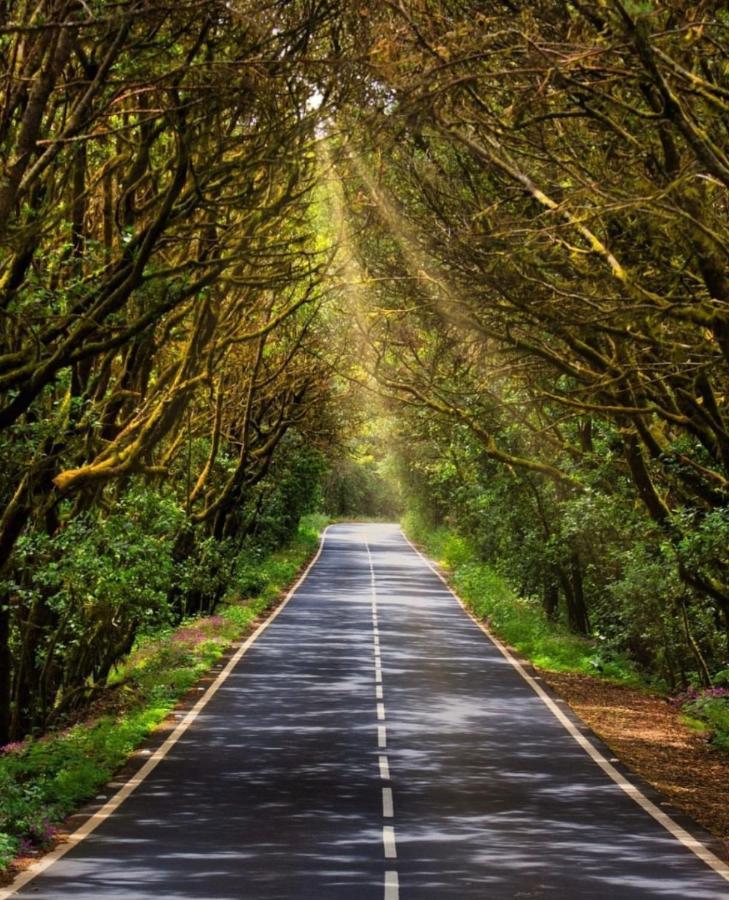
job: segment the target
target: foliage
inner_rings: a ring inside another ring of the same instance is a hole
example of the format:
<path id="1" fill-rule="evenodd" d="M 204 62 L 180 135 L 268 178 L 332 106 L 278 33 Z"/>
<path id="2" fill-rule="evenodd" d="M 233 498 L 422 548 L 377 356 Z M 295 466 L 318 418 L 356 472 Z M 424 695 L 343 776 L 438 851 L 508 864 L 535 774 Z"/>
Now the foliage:
<path id="1" fill-rule="evenodd" d="M 712 3 L 559 4 L 460 3 L 384 7 L 362 24 L 361 44 L 368 47 L 357 109 L 342 108 L 330 156 L 338 179 L 331 208 L 340 211 L 339 241 L 345 246 L 350 316 L 357 322 L 359 372 L 365 372 L 390 413 L 407 507 L 465 534 L 480 556 L 550 617 L 677 688 L 698 679 L 706 685 L 729 663 L 729 561 L 726 523 L 729 500 L 729 282 L 726 278 L 728 168 L 725 121 L 727 17 Z"/>
<path id="2" fill-rule="evenodd" d="M 623 659 L 673 687 L 711 682 L 729 663 L 729 313 L 726 118 L 728 18 L 713 2 L 507 3 L 349 4 L 195 0 L 181 8 L 156 3 L 102 6 L 46 0 L 11 7 L 0 43 L 2 84 L 0 226 L 0 741 L 38 732 L 91 701 L 140 634 L 199 612 L 212 613 L 231 589 L 267 595 L 259 561 L 294 533 L 300 516 L 321 507 L 336 515 L 393 515 L 403 507 L 456 534 L 445 549 L 472 588 L 504 580 L 523 600 L 495 612 L 526 643 L 530 616 L 537 631 L 556 627 L 600 648 L 599 666 Z"/>
<path id="3" fill-rule="evenodd" d="M 356 518 L 360 517 L 390 519 L 397 518 L 400 511 L 400 504 L 397 491 L 392 479 L 382 473 L 383 464 L 372 457 L 357 460 L 345 455 L 334 461 L 326 474 L 322 488 L 324 506 L 331 515 L 342 518 Z"/>
<path id="4" fill-rule="evenodd" d="M 729 691 L 725 688 L 692 692 L 679 698 L 683 711 L 709 731 L 713 746 L 720 750 L 729 751 Z"/>
<path id="5" fill-rule="evenodd" d="M 548 619 L 539 603 L 533 599 L 519 597 L 498 572 L 478 558 L 467 540 L 447 528 L 433 528 L 411 513 L 404 520 L 404 528 L 409 537 L 422 545 L 428 554 L 440 562 L 448 572 L 454 588 L 472 612 L 494 630 L 495 634 L 538 666 L 551 670 L 596 674 L 624 683 L 637 683 L 637 675 L 626 659 L 612 653 L 598 641 L 585 639 L 570 633 L 566 627 Z"/>
<path id="6" fill-rule="evenodd" d="M 304 446 L 300 440 L 295 441 L 290 438 L 282 447 L 283 452 L 279 454 L 269 473 L 259 486 L 258 497 L 255 501 L 258 505 L 255 527 L 251 532 L 259 540 L 270 546 L 276 546 L 290 539 L 297 530 L 301 518 L 311 513 L 320 506 L 320 487 L 326 463 L 322 453 L 317 449 Z"/>
<path id="7" fill-rule="evenodd" d="M 317 493 L 322 454 L 336 451 L 342 419 L 327 412 L 333 370 L 324 353 L 328 329 L 320 314 L 328 252 L 315 231 L 316 116 L 307 106 L 316 75 L 301 76 L 315 41 L 326 43 L 329 12 L 323 7 L 247 1 L 234 9 L 222 0 L 195 0 L 183 10 L 157 4 L 123 4 L 112 9 L 48 0 L 40 10 L 22 3 L 9 11 L 0 46 L 1 95 L 0 154 L 6 163 L 0 195 L 0 586 L 0 742 L 37 732 L 93 699 L 114 664 L 127 653 L 137 633 L 200 611 L 212 611 L 223 596 L 241 547 L 271 549 L 291 537 Z"/>

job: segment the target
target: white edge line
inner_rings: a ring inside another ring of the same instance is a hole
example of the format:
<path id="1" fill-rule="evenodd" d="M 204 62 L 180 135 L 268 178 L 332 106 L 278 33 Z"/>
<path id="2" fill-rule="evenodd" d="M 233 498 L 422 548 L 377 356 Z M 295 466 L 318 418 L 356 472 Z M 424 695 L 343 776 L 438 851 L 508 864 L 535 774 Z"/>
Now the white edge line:
<path id="1" fill-rule="evenodd" d="M 328 525 L 322 532 L 317 552 L 295 584 L 269 616 L 244 642 L 209 686 L 195 705 L 184 717 L 174 730 L 157 749 L 140 769 L 96 812 L 92 815 L 62 843 L 36 862 L 32 864 L 13 880 L 10 885 L 0 890 L 0 900 L 6 900 L 64 856 L 97 828 L 104 821 L 116 811 L 122 804 L 150 774 L 165 757 L 182 736 L 215 694 L 245 653 L 283 610 L 299 589 L 320 557 L 326 540 Z"/>
<path id="2" fill-rule="evenodd" d="M 401 530 L 403 536 L 412 549 L 440 580 L 465 612 L 530 686 L 576 742 L 605 773 L 629 796 L 673 836 L 720 876 L 729 882 L 729 865 L 712 852 L 707 846 L 692 835 L 665 812 L 657 807 L 639 788 L 627 780 L 605 757 L 588 738 L 583 735 L 569 718 L 492 632 L 470 611 L 465 603 L 450 586 L 444 576 Z"/>

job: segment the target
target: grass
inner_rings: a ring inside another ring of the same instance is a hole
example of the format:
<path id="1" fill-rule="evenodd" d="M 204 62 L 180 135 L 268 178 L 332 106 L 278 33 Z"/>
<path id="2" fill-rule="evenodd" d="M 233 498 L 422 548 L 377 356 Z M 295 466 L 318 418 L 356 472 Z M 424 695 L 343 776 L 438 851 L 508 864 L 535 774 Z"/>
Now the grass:
<path id="1" fill-rule="evenodd" d="M 701 734 L 705 734 L 710 731 L 708 724 L 702 720 L 686 714 L 682 714 L 679 718 L 679 721 L 688 728 Z"/>
<path id="2" fill-rule="evenodd" d="M 18 854 L 32 855 L 51 846 L 58 826 L 75 808 L 96 794 L 133 751 L 168 714 L 180 697 L 210 669 L 236 639 L 250 631 L 255 620 L 270 608 L 316 548 L 319 534 L 328 519 L 322 516 L 310 516 L 303 519 L 297 535 L 290 545 L 269 555 L 243 562 L 237 571 L 231 594 L 217 615 L 188 620 L 176 628 L 146 636 L 112 676 L 99 714 L 68 729 L 3 747 L 0 756 L 0 871 L 6 869 Z"/>
<path id="3" fill-rule="evenodd" d="M 430 557 L 436 560 L 446 573 L 452 586 L 474 615 L 485 622 L 499 638 L 511 646 L 537 666 L 547 670 L 595 675 L 635 687 L 640 683 L 639 676 L 624 659 L 606 657 L 596 642 L 573 634 L 563 625 L 547 618 L 538 600 L 520 597 L 493 567 L 478 559 L 468 541 L 447 528 L 430 529 L 413 516 L 406 516 L 402 526 L 410 538 L 422 546 Z"/>

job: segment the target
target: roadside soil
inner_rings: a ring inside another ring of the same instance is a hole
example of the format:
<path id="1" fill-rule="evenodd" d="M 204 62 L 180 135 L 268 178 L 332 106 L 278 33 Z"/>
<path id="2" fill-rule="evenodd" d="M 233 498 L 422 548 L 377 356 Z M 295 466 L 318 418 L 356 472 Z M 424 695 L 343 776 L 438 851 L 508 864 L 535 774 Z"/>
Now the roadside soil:
<path id="1" fill-rule="evenodd" d="M 610 748 L 623 763 L 667 797 L 675 807 L 685 813 L 720 840 L 725 855 L 729 855 L 729 755 L 711 747 L 706 734 L 695 731 L 680 721 L 681 712 L 665 698 L 583 675 L 558 673 L 539 670 L 542 679 L 571 706 L 574 711 Z"/>

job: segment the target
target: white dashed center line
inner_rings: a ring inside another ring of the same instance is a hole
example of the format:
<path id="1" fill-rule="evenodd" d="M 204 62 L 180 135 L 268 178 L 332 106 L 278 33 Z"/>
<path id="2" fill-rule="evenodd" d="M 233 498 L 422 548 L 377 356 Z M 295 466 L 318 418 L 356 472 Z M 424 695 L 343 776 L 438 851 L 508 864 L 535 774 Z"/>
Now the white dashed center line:
<path id="1" fill-rule="evenodd" d="M 382 814 L 384 818 L 392 818 L 394 814 L 392 788 L 382 788 L 382 800 L 383 812 Z"/>
<path id="2" fill-rule="evenodd" d="M 390 826 L 383 826 L 383 842 L 385 858 L 390 859 L 396 858 L 397 856 L 394 827 Z"/>
<path id="3" fill-rule="evenodd" d="M 385 712 L 380 642 L 380 632 L 378 623 L 376 579 L 372 555 L 366 537 L 365 542 L 370 567 L 372 608 L 372 627 L 375 679 L 376 714 L 378 722 L 384 722 L 386 717 Z M 383 825 L 382 830 L 383 853 L 385 859 L 397 859 L 395 828 L 391 825 Z M 399 900 L 399 881 L 398 872 L 394 870 L 386 870 L 384 874 L 384 900 Z M 394 805 L 393 790 L 391 786 L 382 787 L 382 818 L 386 820 L 394 818 Z M 378 760 L 380 780 L 386 782 L 391 780 L 388 755 L 378 754 Z M 380 750 L 386 749 L 387 745 L 386 725 L 380 723 L 377 727 L 377 745 Z"/>
<path id="4" fill-rule="evenodd" d="M 380 776 L 382 780 L 390 780 L 389 764 L 387 756 L 383 755 L 379 755 L 379 762 Z"/>
<path id="5" fill-rule="evenodd" d="M 387 871 L 385 874 L 385 889 L 384 900 L 398 900 L 399 896 L 399 892 L 398 873 L 395 871 Z"/>

